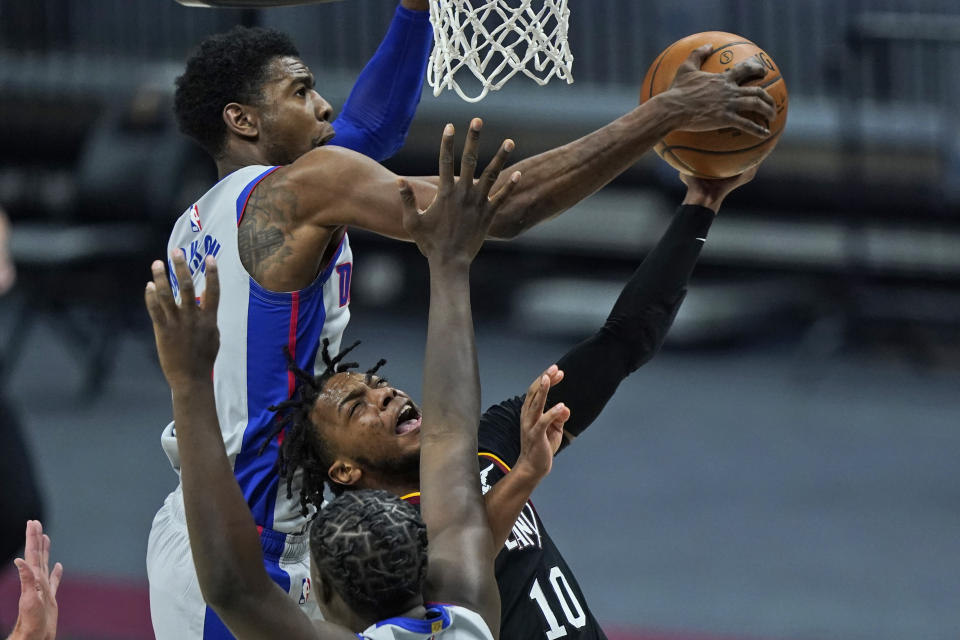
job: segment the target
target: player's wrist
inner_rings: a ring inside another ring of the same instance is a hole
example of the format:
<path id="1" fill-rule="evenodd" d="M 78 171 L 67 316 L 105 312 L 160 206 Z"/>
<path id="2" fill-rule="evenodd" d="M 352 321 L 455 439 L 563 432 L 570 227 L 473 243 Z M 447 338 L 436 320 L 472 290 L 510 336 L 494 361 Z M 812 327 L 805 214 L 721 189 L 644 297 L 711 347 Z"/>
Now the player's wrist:
<path id="1" fill-rule="evenodd" d="M 699 191 L 689 190 L 681 204 L 684 206 L 690 205 L 703 207 L 711 210 L 717 214 L 725 197 L 705 193 Z"/>
<path id="2" fill-rule="evenodd" d="M 431 275 L 435 278 L 454 279 L 469 277 L 469 273 L 473 258 L 464 255 L 456 254 L 449 255 L 437 254 L 432 255 L 427 258 Z"/>
<path id="3" fill-rule="evenodd" d="M 512 469 L 510 473 L 514 474 L 514 481 L 525 487 L 529 487 L 532 490 L 549 472 L 549 466 L 538 465 L 531 461 L 528 457 L 521 453 Z"/>
<path id="4" fill-rule="evenodd" d="M 689 106 L 689 101 L 683 99 L 682 94 L 679 90 L 674 88 L 663 92 L 649 99 L 641 106 L 647 106 L 653 112 L 655 120 L 662 123 L 668 133 L 686 127 L 693 121 L 695 113 Z"/>

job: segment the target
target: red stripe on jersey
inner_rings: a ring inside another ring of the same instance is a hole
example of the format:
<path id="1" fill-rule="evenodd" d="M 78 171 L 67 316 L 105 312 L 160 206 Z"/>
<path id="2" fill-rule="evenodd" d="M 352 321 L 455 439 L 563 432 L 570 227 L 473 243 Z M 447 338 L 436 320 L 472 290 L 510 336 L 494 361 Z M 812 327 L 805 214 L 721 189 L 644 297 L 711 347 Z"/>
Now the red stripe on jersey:
<path id="1" fill-rule="evenodd" d="M 299 310 L 299 292 L 293 292 L 291 295 L 291 313 L 289 327 L 288 347 L 291 359 L 295 361 L 296 353 L 297 334 Z M 296 379 L 293 371 L 288 370 L 288 398 L 292 398 L 296 388 Z M 281 430 L 277 436 L 278 445 L 282 445 L 284 440 L 285 430 Z"/>

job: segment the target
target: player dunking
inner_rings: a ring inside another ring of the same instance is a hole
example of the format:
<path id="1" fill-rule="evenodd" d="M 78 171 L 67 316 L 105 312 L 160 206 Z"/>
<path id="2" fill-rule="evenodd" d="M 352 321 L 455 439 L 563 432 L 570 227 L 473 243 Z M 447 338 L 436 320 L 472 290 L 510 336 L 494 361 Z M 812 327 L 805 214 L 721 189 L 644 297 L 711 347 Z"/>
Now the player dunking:
<path id="1" fill-rule="evenodd" d="M 199 305 L 194 303 L 194 289 L 183 254 L 173 257 L 173 267 L 182 285 L 183 303 L 175 303 L 162 263 L 156 261 L 145 296 L 153 324 L 161 365 L 173 392 L 186 518 L 203 596 L 238 639 L 364 638 L 371 640 L 490 640 L 499 637 L 500 602 L 492 566 L 496 551 L 486 513 L 475 458 L 480 402 L 480 389 L 469 293 L 469 269 L 497 209 L 506 203 L 519 174 L 491 201 L 487 194 L 506 156 L 500 153 L 474 187 L 471 161 L 463 162 L 463 180 L 453 182 L 453 137 L 444 136 L 438 197 L 426 211 L 418 213 L 412 191 L 405 184 L 403 224 L 429 262 L 431 291 L 425 363 L 420 472 L 423 487 L 422 522 L 415 509 L 384 491 L 355 491 L 339 497 L 320 513 L 311 531 L 314 588 L 326 621 L 312 622 L 268 575 L 260 559 L 261 544 L 252 515 L 236 481 L 220 433 L 213 385 L 209 375 L 218 351 L 218 268 L 212 257 L 206 257 L 206 287 Z M 317 381 L 307 374 L 305 383 L 343 405 L 342 392 L 374 381 L 372 372 L 365 376 L 337 371 L 348 366 L 332 360 L 328 369 Z M 549 470 L 549 459 L 562 434 L 552 421 L 540 421 L 537 437 L 546 465 L 537 471 L 540 478 Z M 408 402 L 396 395 L 381 408 L 394 414 L 393 424 Z"/>
<path id="2" fill-rule="evenodd" d="M 396 176 L 363 155 L 327 144 L 336 132 L 329 122 L 330 107 L 313 88 L 313 77 L 287 38 L 275 32 L 240 32 L 206 41 L 178 81 L 177 112 L 182 128 L 199 139 L 216 159 L 221 180 L 177 221 L 169 245 L 170 250 L 184 249 L 197 291 L 202 289 L 204 256 L 215 255 L 220 265 L 223 293 L 220 329 L 224 347 L 213 370 L 220 424 L 236 477 L 259 526 L 269 572 L 295 600 L 311 606 L 306 584 L 308 556 L 291 551 L 303 548 L 306 521 L 295 501 L 287 500 L 274 469 L 281 440 L 267 437 L 275 428 L 269 407 L 290 397 L 294 387 L 293 375 L 287 370 L 282 348 L 287 347 L 300 369 L 313 370 L 321 338 L 337 348 L 348 317 L 349 287 L 353 266 L 345 225 L 353 224 L 388 236 L 407 238 L 394 185 Z M 697 70 L 708 49 L 700 49 L 679 73 L 673 88 L 586 137 L 517 164 L 527 177 L 510 202 L 499 210 L 491 226 L 491 235 L 508 238 L 562 211 L 598 189 L 628 167 L 668 131 L 677 128 L 708 129 L 731 125 L 764 136 L 764 128 L 739 114 L 747 111 L 769 119 L 774 110 L 764 90 L 738 84 L 764 72 L 757 62 L 746 63 L 724 74 L 705 74 Z M 199 597 L 184 524 L 182 497 L 178 489 L 171 494 L 153 524 L 148 554 L 152 617 L 160 638 L 214 637 L 225 630 Z M 409 181 L 419 203 L 429 203 L 436 193 L 437 177 Z M 175 468 L 180 464 L 173 424 L 163 434 L 163 445 Z M 481 122 L 473 121 L 468 136 L 475 148 Z M 495 193 L 505 185 L 503 178 L 491 191 Z M 237 86 L 223 85 L 233 77 Z"/>
<path id="3" fill-rule="evenodd" d="M 294 295 L 270 293 L 247 275 L 243 265 L 258 263 L 276 237 L 276 229 L 263 229 L 255 198 L 240 225 L 244 201 L 237 201 L 241 193 L 249 195 L 253 182 L 247 171 L 223 167 L 246 154 L 235 147 L 259 146 L 270 149 L 275 162 L 289 162 L 316 145 L 327 141 L 362 152 L 381 161 L 401 147 L 421 94 L 432 34 L 426 11 L 428 0 L 402 0 L 381 46 L 361 74 L 336 122 L 329 124 L 330 106 L 313 91 L 301 63 L 295 77 L 287 72 L 299 55 L 288 37 L 273 31 L 240 29 L 204 40 L 179 80 L 174 107 L 182 130 L 193 137 L 217 160 L 223 179 L 182 217 L 171 236 L 170 246 L 186 250 L 192 270 L 202 269 L 202 255 L 221 255 L 225 290 L 222 318 L 231 319 L 222 331 L 227 345 L 217 367 L 219 398 L 224 436 L 236 461 L 236 473 L 260 524 L 273 545 L 264 558 L 272 573 L 299 600 L 310 577 L 305 554 L 293 554 L 303 535 L 286 540 L 286 532 L 303 530 L 302 520 L 288 522 L 282 500 L 277 507 L 269 463 L 259 464 L 247 439 L 258 435 L 267 406 L 290 393 L 278 342 L 270 339 L 263 350 L 247 336 L 274 336 L 288 345 L 291 325 L 299 327 L 301 343 L 322 333 L 337 341 L 346 323 L 352 261 L 348 239 L 344 238 L 329 266 L 313 286 Z M 162 639 L 230 637 L 202 600 L 192 563 L 179 493 L 174 491 L 157 514 L 151 529 L 147 558 L 152 618 L 156 635 Z M 240 108 L 244 123 L 256 122 L 255 135 L 229 133 L 228 117 Z M 172 424 L 161 439 L 175 469 L 179 464 Z M 313 601 L 303 596 L 303 607 L 312 608 Z"/>

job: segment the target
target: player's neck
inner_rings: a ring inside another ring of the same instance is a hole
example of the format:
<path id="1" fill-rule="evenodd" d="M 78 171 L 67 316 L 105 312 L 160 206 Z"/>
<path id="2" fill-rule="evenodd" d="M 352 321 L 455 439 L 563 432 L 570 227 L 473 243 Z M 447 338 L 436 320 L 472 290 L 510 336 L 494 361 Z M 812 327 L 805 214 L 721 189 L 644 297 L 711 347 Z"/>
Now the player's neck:
<path id="1" fill-rule="evenodd" d="M 376 477 L 376 475 L 368 471 L 365 477 L 365 482 L 359 487 L 367 489 L 382 489 L 401 497 L 407 496 L 413 494 L 419 494 L 420 490 L 419 479 L 408 479 L 404 480 L 394 477 Z"/>
<path id="2" fill-rule="evenodd" d="M 253 165 L 267 165 L 272 164 L 261 149 L 255 145 L 243 143 L 237 144 L 228 142 L 227 147 L 224 152 L 216 161 L 218 172 L 218 180 L 239 169 Z"/>
<path id="3" fill-rule="evenodd" d="M 411 469 L 379 468 L 368 466 L 363 469 L 363 473 L 360 480 L 352 488 L 361 489 L 384 490 L 401 497 L 411 494 L 419 494 L 420 490 L 419 468 L 415 467 Z"/>
<path id="4" fill-rule="evenodd" d="M 342 620 L 336 621 L 355 633 L 361 633 L 370 627 L 387 619 L 396 618 L 426 619 L 426 609 L 422 602 L 413 606 L 398 613 L 385 616 L 375 616 L 371 617 L 359 615 L 349 610 Z"/>
<path id="5" fill-rule="evenodd" d="M 421 620 L 426 619 L 426 607 L 421 603 L 395 615 L 391 615 L 386 618 L 381 617 L 376 619 L 361 622 L 364 626 L 356 630 L 357 633 L 361 633 L 371 626 L 390 618 L 409 618 Z"/>

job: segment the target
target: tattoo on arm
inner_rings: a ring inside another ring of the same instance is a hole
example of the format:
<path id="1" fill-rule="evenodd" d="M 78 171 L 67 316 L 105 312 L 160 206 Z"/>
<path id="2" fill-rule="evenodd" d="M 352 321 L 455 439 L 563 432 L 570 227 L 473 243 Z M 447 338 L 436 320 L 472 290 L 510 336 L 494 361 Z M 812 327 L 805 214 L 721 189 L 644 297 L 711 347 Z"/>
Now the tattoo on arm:
<path id="1" fill-rule="evenodd" d="M 283 265 L 293 253 L 291 245 L 293 237 L 290 223 L 295 217 L 298 201 L 297 194 L 286 185 L 282 177 L 271 176 L 263 181 L 271 184 L 260 184 L 252 193 L 246 205 L 238 231 L 238 246 L 241 263 L 250 275 L 258 282 L 262 283 L 271 271 Z"/>

